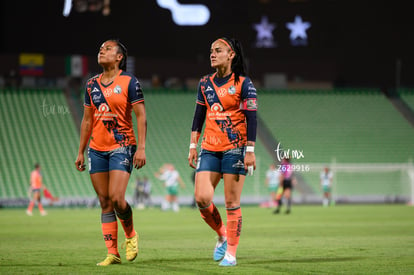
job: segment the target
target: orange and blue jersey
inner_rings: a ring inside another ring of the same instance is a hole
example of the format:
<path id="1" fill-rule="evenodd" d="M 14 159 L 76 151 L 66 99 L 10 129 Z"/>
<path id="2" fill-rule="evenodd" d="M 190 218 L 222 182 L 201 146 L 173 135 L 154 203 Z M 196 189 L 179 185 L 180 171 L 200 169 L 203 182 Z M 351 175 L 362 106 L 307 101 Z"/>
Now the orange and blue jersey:
<path id="1" fill-rule="evenodd" d="M 42 187 L 42 176 L 40 172 L 41 171 L 35 170 L 31 172 L 30 180 L 31 188 L 32 190 L 41 189 Z"/>
<path id="2" fill-rule="evenodd" d="M 89 79 L 86 86 L 84 107 L 93 108 L 93 127 L 89 147 L 98 151 L 111 151 L 120 147 L 124 147 L 136 144 L 135 134 L 133 129 L 132 116 L 132 106 L 145 100 L 138 80 L 131 74 L 121 70 L 114 80 L 106 86 L 101 83 L 102 73 Z"/>
<path id="3" fill-rule="evenodd" d="M 248 77 L 240 76 L 236 85 L 233 74 L 226 78 L 220 78 L 216 77 L 216 73 L 213 74 L 204 76 L 200 81 L 198 87 L 197 103 L 206 107 L 206 124 L 202 141 L 201 147 L 206 150 L 213 151 L 224 151 L 245 146 L 247 142 L 247 130 L 246 117 L 244 111 L 257 111 L 257 96 L 255 87 Z"/>

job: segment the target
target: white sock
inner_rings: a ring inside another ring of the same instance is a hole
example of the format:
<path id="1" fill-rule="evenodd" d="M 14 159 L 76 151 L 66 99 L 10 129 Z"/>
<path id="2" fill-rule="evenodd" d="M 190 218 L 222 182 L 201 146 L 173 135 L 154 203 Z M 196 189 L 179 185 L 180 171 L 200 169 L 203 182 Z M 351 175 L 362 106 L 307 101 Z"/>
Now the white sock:
<path id="1" fill-rule="evenodd" d="M 173 202 L 172 205 L 172 207 L 173 211 L 178 212 L 179 210 L 179 204 L 177 202 Z"/>

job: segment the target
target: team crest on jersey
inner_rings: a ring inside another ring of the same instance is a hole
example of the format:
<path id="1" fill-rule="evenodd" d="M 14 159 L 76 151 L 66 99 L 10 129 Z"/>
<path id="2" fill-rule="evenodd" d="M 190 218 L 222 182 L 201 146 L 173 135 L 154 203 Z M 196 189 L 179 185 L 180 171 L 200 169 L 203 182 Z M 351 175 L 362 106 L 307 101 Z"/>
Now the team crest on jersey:
<path id="1" fill-rule="evenodd" d="M 236 93 L 236 89 L 233 85 L 229 87 L 228 92 L 230 95 L 234 95 Z"/>
<path id="2" fill-rule="evenodd" d="M 101 103 L 103 104 L 100 104 L 98 111 L 101 112 L 108 112 L 109 110 L 109 106 L 105 103 Z"/>
<path id="3" fill-rule="evenodd" d="M 227 95 L 227 90 L 225 88 L 222 88 L 218 89 L 217 93 L 219 97 L 223 97 Z"/>
<path id="4" fill-rule="evenodd" d="M 223 108 L 221 104 L 219 103 L 214 103 L 211 107 L 211 111 L 216 112 L 222 112 L 223 110 Z"/>
<path id="5" fill-rule="evenodd" d="M 122 91 L 121 87 L 118 85 L 114 88 L 114 93 L 116 94 L 120 94 Z"/>

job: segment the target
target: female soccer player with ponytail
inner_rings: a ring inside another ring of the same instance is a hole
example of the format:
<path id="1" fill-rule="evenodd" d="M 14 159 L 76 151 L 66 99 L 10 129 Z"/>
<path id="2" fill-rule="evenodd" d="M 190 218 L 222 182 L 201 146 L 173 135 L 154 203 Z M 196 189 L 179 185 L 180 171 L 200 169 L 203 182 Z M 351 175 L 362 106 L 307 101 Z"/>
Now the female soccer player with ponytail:
<path id="1" fill-rule="evenodd" d="M 216 40 L 212 43 L 210 53 L 211 67 L 215 69 L 215 73 L 202 77 L 199 83 L 195 112 L 193 122 L 188 160 L 191 167 L 196 168 L 195 197 L 200 212 L 203 219 L 217 234 L 218 238 L 213 255 L 214 261 L 221 261 L 219 266 L 236 266 L 236 252 L 240 236 L 242 224 L 242 215 L 240 205 L 240 199 L 246 173 L 252 174 L 256 164 L 254 151 L 257 124 L 256 115 L 257 106 L 256 101 L 256 90 L 250 79 L 245 76 L 245 64 L 241 44 L 236 40 L 223 37 Z M 213 202 L 214 191 L 222 177 L 224 181 L 224 189 L 227 223 L 225 226 L 220 214 Z M 206 124 L 201 144 L 201 151 L 198 157 L 197 146 L 204 123 Z"/>
<path id="2" fill-rule="evenodd" d="M 145 144 L 146 138 L 146 116 L 143 93 L 136 77 L 126 71 L 127 49 L 117 40 L 108 40 L 103 43 L 99 50 L 98 61 L 104 72 L 88 80 L 85 93 L 84 113 L 80 131 L 80 142 L 78 154 L 75 164 L 79 171 L 85 171 L 84 152 L 88 144 L 89 171 L 92 183 L 100 202 L 102 230 L 103 236 L 108 252 L 107 257 L 96 265 L 104 266 L 122 263 L 118 250 L 118 219 L 125 231 L 126 259 L 130 261 L 134 260 L 138 253 L 138 235 L 134 228 L 132 211 L 130 206 L 125 199 L 125 194 L 127 186 L 133 167 L 139 169 L 146 164 Z M 131 115 L 133 110 L 136 116 L 138 140 L 136 140 Z"/>

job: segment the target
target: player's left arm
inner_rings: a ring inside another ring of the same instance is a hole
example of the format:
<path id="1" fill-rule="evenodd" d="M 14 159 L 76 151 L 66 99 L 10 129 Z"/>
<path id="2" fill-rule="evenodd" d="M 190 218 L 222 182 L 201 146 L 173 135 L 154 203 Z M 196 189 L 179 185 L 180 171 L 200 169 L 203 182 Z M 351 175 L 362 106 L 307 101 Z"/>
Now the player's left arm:
<path id="1" fill-rule="evenodd" d="M 138 169 L 142 167 L 146 164 L 146 159 L 145 148 L 146 142 L 147 122 L 146 117 L 145 106 L 143 102 L 141 102 L 133 105 L 133 109 L 136 115 L 137 123 L 137 131 L 138 139 L 137 150 L 134 156 L 133 162 L 134 168 Z"/>
<path id="2" fill-rule="evenodd" d="M 252 175 L 253 171 L 249 171 L 249 167 L 253 167 L 254 171 L 256 168 L 256 160 L 254 151 L 256 138 L 257 124 L 257 94 L 256 89 L 253 84 L 249 78 L 245 78 L 242 85 L 242 94 L 241 101 L 242 99 L 241 108 L 244 113 L 246 118 L 247 130 L 247 140 L 246 153 L 244 161 L 245 168 L 248 173 Z"/>
<path id="3" fill-rule="evenodd" d="M 137 150 L 134 156 L 133 160 L 133 164 L 136 169 L 143 167 L 146 163 L 146 155 L 145 150 L 146 140 L 147 126 L 146 113 L 143 93 L 138 80 L 134 77 L 132 77 L 128 89 L 128 96 L 135 114 L 137 122 L 137 134 L 138 138 L 137 145 Z"/>

